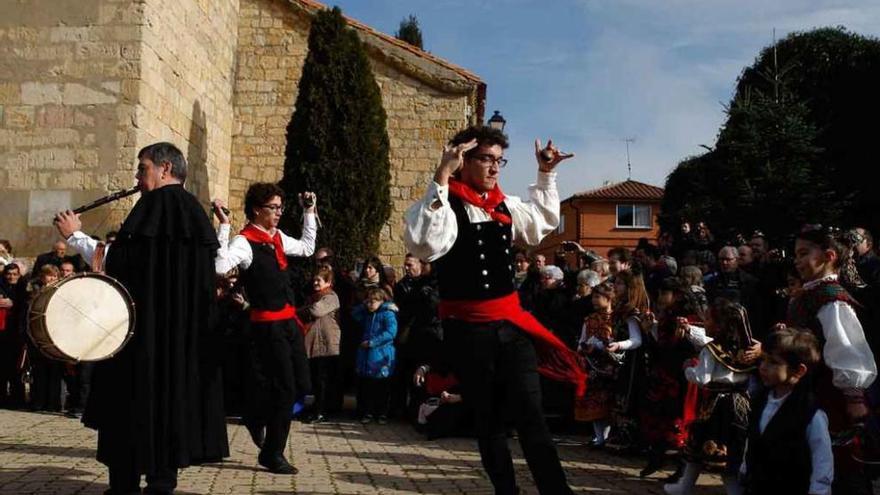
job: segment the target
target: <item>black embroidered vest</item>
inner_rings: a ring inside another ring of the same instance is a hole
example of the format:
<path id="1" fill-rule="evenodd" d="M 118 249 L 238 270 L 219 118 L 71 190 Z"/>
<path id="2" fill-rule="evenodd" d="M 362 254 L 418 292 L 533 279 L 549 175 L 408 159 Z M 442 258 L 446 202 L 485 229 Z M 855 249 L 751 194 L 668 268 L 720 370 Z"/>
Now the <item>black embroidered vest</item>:
<path id="1" fill-rule="evenodd" d="M 766 426 L 763 434 L 759 432 L 759 422 L 768 398 L 769 391 L 763 393 L 753 400 L 748 429 L 747 470 L 746 483 L 750 493 L 761 494 L 780 494 L 807 495 L 809 491 L 810 478 L 812 471 L 811 453 L 806 434 L 807 428 L 817 410 L 810 387 L 802 381 L 792 392 Z"/>
<path id="2" fill-rule="evenodd" d="M 432 264 L 437 277 L 441 300 L 487 300 L 509 295 L 515 291 L 512 240 L 512 226 L 492 220 L 486 222 L 470 223 L 463 201 L 451 195 L 448 200 L 457 220 L 458 233 L 456 240 L 451 250 Z M 495 210 L 501 213 L 511 215 L 506 205 L 503 201 Z"/>
<path id="3" fill-rule="evenodd" d="M 289 271 L 281 269 L 276 258 L 273 244 L 257 243 L 248 240 L 253 254 L 251 264 L 242 274 L 242 279 L 249 302 L 254 309 L 273 311 L 282 310 L 287 303 L 293 305 L 294 300 Z"/>

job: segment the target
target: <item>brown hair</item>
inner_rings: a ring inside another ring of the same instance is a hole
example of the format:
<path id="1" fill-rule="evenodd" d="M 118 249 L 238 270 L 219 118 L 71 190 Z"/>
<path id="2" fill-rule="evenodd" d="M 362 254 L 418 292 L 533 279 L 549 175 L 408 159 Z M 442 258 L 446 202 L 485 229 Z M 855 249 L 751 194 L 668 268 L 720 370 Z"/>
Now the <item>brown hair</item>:
<path id="1" fill-rule="evenodd" d="M 60 270 L 56 265 L 48 264 L 41 267 L 40 272 L 40 276 L 51 276 L 60 277 Z"/>
<path id="2" fill-rule="evenodd" d="M 332 286 L 334 282 L 334 273 L 332 268 L 328 265 L 321 265 L 316 271 L 314 276 L 322 279 L 326 283 L 328 283 Z"/>
<path id="3" fill-rule="evenodd" d="M 615 294 L 613 285 L 607 282 L 604 282 L 599 284 L 592 288 L 593 293 L 596 293 L 602 296 L 607 298 L 613 302 Z"/>
<path id="4" fill-rule="evenodd" d="M 636 311 L 643 314 L 647 312 L 650 307 L 650 303 L 643 279 L 641 275 L 636 275 L 629 271 L 620 272 L 615 276 L 615 280 L 620 280 L 626 287 L 626 295 L 619 302 L 619 310 L 625 313 L 629 313 Z"/>
<path id="5" fill-rule="evenodd" d="M 777 356 L 786 362 L 789 367 L 793 368 L 803 364 L 810 370 L 820 361 L 821 357 L 818 339 L 812 332 L 798 328 L 790 327 L 775 331 L 768 335 L 762 344 L 764 353 Z"/>
<path id="6" fill-rule="evenodd" d="M 373 287 L 366 290 L 365 296 L 365 300 L 375 300 L 385 302 L 389 300 L 388 293 L 383 289 L 377 287 Z"/>
<path id="7" fill-rule="evenodd" d="M 252 220 L 255 218 L 254 209 L 263 206 L 274 197 L 277 196 L 284 200 L 284 191 L 277 185 L 273 183 L 254 183 L 247 190 L 245 198 L 244 211 L 247 219 Z"/>

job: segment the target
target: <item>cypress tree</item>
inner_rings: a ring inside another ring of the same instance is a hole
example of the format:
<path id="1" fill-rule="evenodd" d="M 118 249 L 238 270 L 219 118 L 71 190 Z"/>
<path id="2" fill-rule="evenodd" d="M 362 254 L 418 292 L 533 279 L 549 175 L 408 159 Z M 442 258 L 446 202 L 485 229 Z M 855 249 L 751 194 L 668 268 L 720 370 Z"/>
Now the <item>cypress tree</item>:
<path id="1" fill-rule="evenodd" d="M 381 229 L 385 226 L 391 211 L 389 184 L 390 180 L 389 141 L 381 95 L 364 48 L 356 33 L 348 27 L 339 7 L 317 13 L 312 24 L 308 42 L 309 51 L 304 65 L 294 112 L 287 129 L 287 142 L 283 178 L 280 185 L 288 195 L 288 204 L 301 192 L 311 190 L 318 195 L 318 210 L 323 226 L 318 233 L 318 245 L 333 248 L 341 267 L 350 267 L 356 258 L 376 253 Z M 295 232 L 300 224 L 299 212 L 291 207 L 283 219 L 283 226 Z"/>
<path id="2" fill-rule="evenodd" d="M 395 37 L 412 45 L 421 49 L 423 49 L 423 39 L 418 20 L 414 15 L 410 15 L 405 19 L 401 21 L 397 33 L 395 33 Z"/>

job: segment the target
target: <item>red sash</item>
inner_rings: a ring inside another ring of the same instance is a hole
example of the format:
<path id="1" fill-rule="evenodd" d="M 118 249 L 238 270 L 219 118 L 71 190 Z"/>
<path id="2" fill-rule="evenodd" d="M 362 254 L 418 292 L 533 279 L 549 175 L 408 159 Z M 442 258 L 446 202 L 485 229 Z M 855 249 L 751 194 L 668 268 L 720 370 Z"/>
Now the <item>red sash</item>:
<path id="1" fill-rule="evenodd" d="M 487 193 L 485 199 L 476 191 L 468 185 L 463 182 L 453 178 L 450 178 L 448 183 L 449 187 L 449 192 L 461 200 L 484 210 L 496 221 L 509 225 L 512 223 L 510 216 L 496 211 L 497 206 L 504 201 L 505 196 L 497 184 L 492 190 Z"/>
<path id="2" fill-rule="evenodd" d="M 542 325 L 534 316 L 523 309 L 520 304 L 518 293 L 514 292 L 508 295 L 495 299 L 480 301 L 469 300 L 451 301 L 440 301 L 439 312 L 441 319 L 451 318 L 473 323 L 478 323 L 505 320 L 520 328 L 530 336 L 534 342 L 538 358 L 538 371 L 547 378 L 572 383 L 576 388 L 576 396 L 581 397 L 585 393 L 587 375 L 580 361 L 580 357 L 549 330 Z"/>

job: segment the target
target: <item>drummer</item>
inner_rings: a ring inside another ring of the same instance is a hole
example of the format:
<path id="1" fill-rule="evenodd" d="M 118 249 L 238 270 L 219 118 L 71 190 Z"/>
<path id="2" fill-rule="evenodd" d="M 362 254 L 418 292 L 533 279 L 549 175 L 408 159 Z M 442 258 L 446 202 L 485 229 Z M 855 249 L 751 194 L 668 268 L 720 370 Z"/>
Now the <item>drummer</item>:
<path id="1" fill-rule="evenodd" d="M 122 282 L 131 295 L 137 312 L 134 337 L 117 355 L 95 365 L 91 391 L 82 422 L 98 431 L 97 459 L 109 467 L 109 495 L 140 493 L 141 475 L 146 475 L 146 492 L 166 494 L 175 491 L 178 469 L 200 461 L 214 461 L 229 456 L 218 367 L 208 365 L 209 328 L 214 294 L 214 258 L 219 245 L 207 215 L 196 198 L 183 188 L 188 169 L 182 152 L 171 143 L 155 143 L 140 150 L 136 177 L 141 196 L 123 224 L 111 249 L 107 250 L 104 266 L 106 274 Z M 82 232 L 79 216 L 70 210 L 56 214 L 55 225 L 70 249 L 92 260 L 98 242 Z"/>

